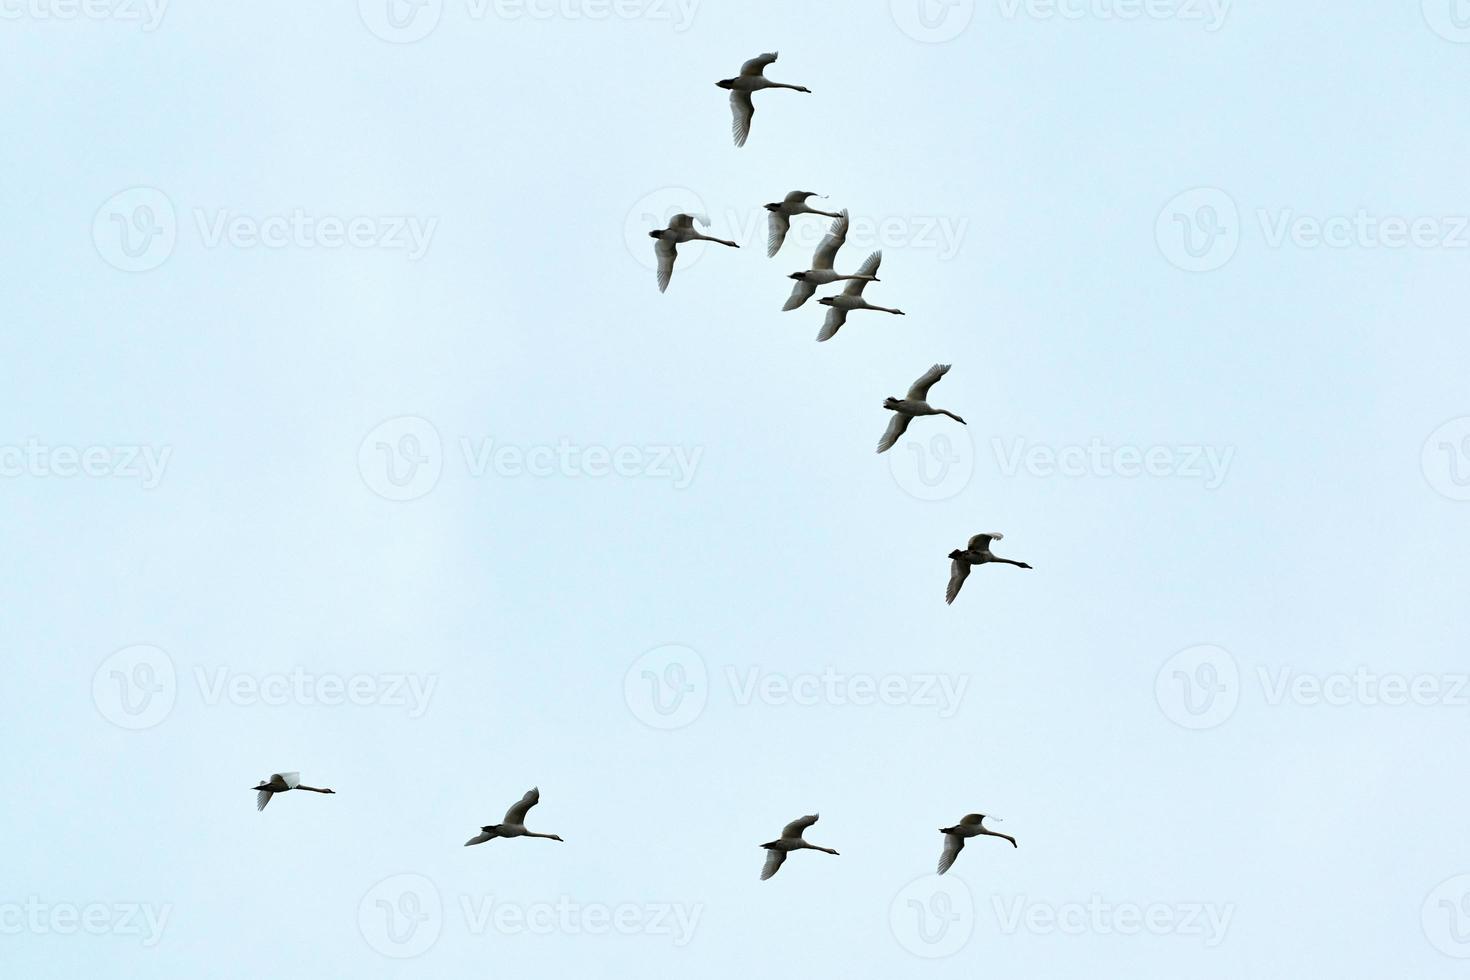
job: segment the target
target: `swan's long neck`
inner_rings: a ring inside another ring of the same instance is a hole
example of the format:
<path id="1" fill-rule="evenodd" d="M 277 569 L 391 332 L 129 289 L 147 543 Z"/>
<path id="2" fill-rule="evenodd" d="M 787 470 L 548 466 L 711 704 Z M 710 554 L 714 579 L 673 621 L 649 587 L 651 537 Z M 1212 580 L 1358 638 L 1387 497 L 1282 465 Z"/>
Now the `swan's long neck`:
<path id="1" fill-rule="evenodd" d="M 319 793 L 330 794 L 335 792 L 333 790 L 313 787 L 305 785 L 297 785 L 296 789 L 309 791 Z"/>
<path id="2" fill-rule="evenodd" d="M 560 839 L 554 834 L 541 833 L 526 831 L 523 836 L 547 839 Z"/>

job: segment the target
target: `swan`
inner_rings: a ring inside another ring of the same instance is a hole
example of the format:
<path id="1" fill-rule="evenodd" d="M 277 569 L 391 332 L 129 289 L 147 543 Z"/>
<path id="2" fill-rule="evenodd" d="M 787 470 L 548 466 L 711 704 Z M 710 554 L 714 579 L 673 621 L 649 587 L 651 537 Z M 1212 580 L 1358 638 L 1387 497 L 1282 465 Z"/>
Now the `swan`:
<path id="1" fill-rule="evenodd" d="M 327 788 L 317 788 L 300 784 L 299 772 L 274 773 L 253 788 L 257 794 L 257 810 L 262 811 L 270 801 L 274 794 L 295 790 L 304 790 L 324 794 L 335 794 L 334 790 Z"/>
<path id="2" fill-rule="evenodd" d="M 782 202 L 765 204 L 765 208 L 769 213 L 768 257 L 774 257 L 782 246 L 789 230 L 791 217 L 802 214 L 815 214 L 837 219 L 839 215 L 810 207 L 805 201 L 814 196 L 816 192 L 804 191 L 792 191 L 786 195 Z"/>
<path id="3" fill-rule="evenodd" d="M 952 551 L 949 556 L 952 560 L 951 574 L 946 593 L 946 602 L 952 604 L 969 573 L 971 566 L 988 563 L 1004 563 L 1026 569 L 1033 568 L 1028 563 L 993 556 L 990 550 L 990 543 L 994 540 L 1000 540 L 1004 537 L 999 531 L 974 535 L 969 541 L 965 549 Z"/>
<path id="4" fill-rule="evenodd" d="M 986 829 L 982 825 L 987 816 L 980 814 L 967 814 L 954 827 L 941 828 L 940 832 L 945 835 L 944 847 L 937 866 L 937 873 L 941 875 L 948 871 L 963 848 L 965 839 L 978 836 L 995 836 L 1009 841 L 1013 847 L 1017 847 L 1016 840 L 1009 835 Z M 990 818 L 998 821 L 1001 818 Z"/>
<path id="5" fill-rule="evenodd" d="M 660 292 L 665 292 L 670 282 L 677 253 L 676 246 L 681 243 L 692 241 L 709 241 L 735 248 L 740 247 L 735 242 L 704 235 L 695 229 L 695 221 L 706 228 L 710 222 L 705 216 L 680 213 L 672 217 L 666 229 L 650 231 L 649 236 L 657 240 L 655 247 L 658 262 L 657 277 Z"/>
<path id="6" fill-rule="evenodd" d="M 901 310 L 873 305 L 862 298 L 863 289 L 869 281 L 875 281 L 881 260 L 881 250 L 871 254 L 839 295 L 820 298 L 819 303 L 830 308 L 818 338 L 819 342 L 828 340 L 835 335 L 844 323 L 849 312 L 856 310 L 868 310 L 884 312 L 896 315 L 904 315 Z"/>
<path id="7" fill-rule="evenodd" d="M 481 827 L 481 833 L 465 842 L 464 846 L 476 845 L 498 838 L 533 837 L 554 840 L 562 843 L 562 838 L 554 834 L 546 834 L 529 831 L 523 823 L 529 810 L 539 802 L 539 788 L 534 787 L 508 809 L 501 824 Z"/>
<path id="8" fill-rule="evenodd" d="M 878 445 L 877 452 L 882 453 L 891 448 L 903 434 L 914 416 L 945 415 L 962 424 L 967 424 L 963 418 L 947 410 L 930 406 L 926 400 L 930 388 L 948 372 L 951 366 L 946 364 L 935 364 L 911 386 L 905 398 L 899 399 L 890 396 L 884 400 L 883 407 L 895 413 Z"/>
<path id="9" fill-rule="evenodd" d="M 719 81 L 716 86 L 731 91 L 730 102 L 733 116 L 732 131 L 734 142 L 737 147 L 745 145 L 755 110 L 751 93 L 764 89 L 777 88 L 789 89 L 810 94 L 811 90 L 803 86 L 774 82 L 764 76 L 765 67 L 777 60 L 778 52 L 763 54 L 742 64 L 740 76 Z"/>
<path id="10" fill-rule="evenodd" d="M 779 870 L 789 852 L 801 849 L 812 849 L 835 855 L 839 854 L 836 850 L 812 844 L 804 840 L 802 832 L 820 819 L 818 813 L 798 818 L 785 826 L 778 840 L 759 845 L 768 852 L 761 874 L 761 880 L 769 879 Z"/>
<path id="11" fill-rule="evenodd" d="M 796 284 L 782 311 L 789 311 L 801 307 L 814 295 L 819 286 L 845 280 L 857 282 L 878 281 L 875 275 L 854 274 L 846 275 L 836 273 L 833 267 L 836 254 L 845 242 L 849 227 L 849 213 L 845 208 L 836 219 L 816 250 L 812 268 L 804 272 L 793 273 L 788 278 L 795 280 Z"/>

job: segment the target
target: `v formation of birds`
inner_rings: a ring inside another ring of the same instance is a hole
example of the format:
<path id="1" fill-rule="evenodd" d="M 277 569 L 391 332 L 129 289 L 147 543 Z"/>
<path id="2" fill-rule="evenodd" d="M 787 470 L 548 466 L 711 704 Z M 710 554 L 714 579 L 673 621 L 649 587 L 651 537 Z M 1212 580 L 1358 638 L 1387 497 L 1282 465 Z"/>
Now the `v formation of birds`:
<path id="1" fill-rule="evenodd" d="M 795 216 L 814 215 L 833 219 L 830 228 L 817 247 L 809 269 L 788 275 L 795 283 L 782 311 L 796 310 L 813 298 L 821 287 L 843 283 L 840 292 L 817 300 L 828 310 L 816 339 L 820 342 L 834 338 L 852 311 L 872 311 L 904 316 L 903 310 L 871 304 L 862 295 L 869 283 L 877 283 L 882 251 L 873 251 L 853 273 L 839 273 L 836 268 L 837 254 L 845 243 L 850 224 L 848 211 L 828 212 L 809 205 L 816 192 L 791 191 L 780 201 L 764 205 L 769 214 L 768 258 L 780 252 Z M 749 138 L 755 113 L 754 93 L 773 88 L 812 94 L 807 87 L 767 79 L 764 71 L 779 58 L 773 51 L 745 61 L 738 76 L 715 83 L 729 91 L 734 145 L 742 148 Z M 966 425 L 959 414 L 929 404 L 929 391 L 950 372 L 951 365 L 936 363 L 911 384 L 904 397 L 885 397 L 882 407 L 893 413 L 876 449 L 880 454 L 894 447 L 916 417 L 942 416 Z M 662 294 L 671 283 L 679 245 L 700 240 L 739 249 L 737 242 L 706 235 L 697 229 L 710 225 L 705 216 L 683 213 L 674 215 L 666 228 L 651 231 L 657 262 L 657 284 Z M 1003 538 L 1000 532 L 975 533 L 963 548 L 949 552 L 951 568 L 944 599 L 952 605 L 973 566 L 995 562 L 1030 570 L 1030 564 L 993 555 L 990 544 Z M 508 808 L 501 823 L 481 826 L 477 835 L 464 842 L 466 847 L 497 840 L 524 837 L 563 841 L 559 835 L 529 830 L 525 823 L 529 811 L 540 802 L 539 788 L 534 787 Z M 807 841 L 804 835 L 820 818 L 812 813 L 789 822 L 776 839 L 760 845 L 767 853 L 760 876 L 763 881 L 775 875 L 793 850 L 812 850 L 837 856 L 837 850 Z M 990 835 L 1018 846 L 1014 837 L 983 827 L 986 815 L 972 812 L 951 827 L 938 828 L 944 839 L 936 873 L 943 874 L 951 868 L 968 838 Z M 276 794 L 297 790 L 333 795 L 334 790 L 302 785 L 298 772 L 275 773 L 255 786 L 258 810 L 263 810 Z"/>

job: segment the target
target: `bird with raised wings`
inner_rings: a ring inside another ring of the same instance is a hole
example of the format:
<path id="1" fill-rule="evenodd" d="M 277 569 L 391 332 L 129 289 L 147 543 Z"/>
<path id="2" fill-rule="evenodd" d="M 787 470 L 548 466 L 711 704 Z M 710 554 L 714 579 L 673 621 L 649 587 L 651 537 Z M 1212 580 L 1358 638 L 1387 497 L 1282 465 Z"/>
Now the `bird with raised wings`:
<path id="1" fill-rule="evenodd" d="M 696 230 L 696 223 L 708 227 L 710 221 L 704 216 L 679 213 L 672 217 L 667 228 L 650 231 L 648 235 L 656 240 L 655 249 L 657 260 L 657 279 L 660 292 L 664 292 L 670 283 L 677 254 L 677 244 L 695 241 L 715 242 L 729 247 L 738 248 L 737 242 L 708 236 Z"/>
<path id="2" fill-rule="evenodd" d="M 945 835 L 943 849 L 937 865 L 937 873 L 941 875 L 948 871 L 965 845 L 965 839 L 978 836 L 993 836 L 1009 841 L 1013 847 L 1017 847 L 1016 840 L 1011 836 L 984 828 L 982 823 L 987 817 L 981 814 L 967 814 L 957 825 L 947 828 L 941 828 L 940 832 Z M 997 820 L 1001 818 L 990 818 Z"/>
<path id="3" fill-rule="evenodd" d="M 813 208 L 806 203 L 816 193 L 809 191 L 792 191 L 786 195 L 783 201 L 765 204 L 765 208 L 769 213 L 768 256 L 775 256 L 782 246 L 789 231 L 791 218 L 803 214 L 811 214 L 820 215 L 836 219 L 840 215 Z"/>
<path id="4" fill-rule="evenodd" d="M 497 838 L 531 837 L 554 840 L 560 843 L 563 839 L 554 834 L 539 833 L 528 830 L 525 825 L 525 820 L 529 810 L 539 802 L 539 789 L 534 787 L 508 809 L 502 823 L 481 827 L 481 832 L 475 837 L 465 842 L 465 846 L 478 845 Z"/>
<path id="5" fill-rule="evenodd" d="M 760 845 L 768 852 L 761 874 L 761 880 L 769 879 L 779 870 L 789 852 L 802 849 L 811 849 L 834 855 L 839 853 L 835 850 L 810 843 L 803 838 L 803 832 L 819 819 L 818 813 L 802 817 L 792 821 L 783 828 L 779 839 Z"/>
<path id="6" fill-rule="evenodd" d="M 257 810 L 262 811 L 271 800 L 274 794 L 297 790 L 303 790 L 321 794 L 335 794 L 334 790 L 327 788 L 317 788 L 301 784 L 299 772 L 274 773 L 268 779 L 262 780 L 253 789 L 257 794 Z"/>
<path id="7" fill-rule="evenodd" d="M 881 261 L 881 251 L 873 252 L 839 294 L 820 298 L 819 303 L 829 308 L 824 324 L 817 338 L 819 342 L 831 339 L 845 323 L 848 313 L 857 310 L 872 310 L 897 315 L 904 315 L 902 310 L 869 304 L 863 297 L 863 291 L 868 282 L 877 281 L 877 274 Z"/>
<path id="8" fill-rule="evenodd" d="M 803 86 L 775 82 L 765 77 L 764 70 L 778 59 L 778 52 L 763 54 L 744 63 L 738 76 L 716 82 L 717 86 L 730 91 L 730 103 L 733 117 L 732 132 L 735 146 L 744 146 L 748 138 L 755 109 L 751 95 L 756 91 L 774 88 L 789 89 L 810 94 L 811 90 Z"/>
<path id="9" fill-rule="evenodd" d="M 838 274 L 834 268 L 836 255 L 845 242 L 849 227 L 849 213 L 844 209 L 833 223 L 815 251 L 812 268 L 803 272 L 792 273 L 788 278 L 797 281 L 789 298 L 783 308 L 783 312 L 800 308 L 815 294 L 818 287 L 844 280 L 858 282 L 878 281 L 875 274 Z"/>
<path id="10" fill-rule="evenodd" d="M 928 391 L 951 369 L 949 364 L 935 364 L 910 387 L 905 398 L 900 399 L 890 396 L 884 400 L 883 407 L 895 413 L 877 447 L 877 452 L 882 453 L 893 447 L 906 430 L 911 420 L 916 416 L 945 415 L 962 424 L 967 424 L 963 418 L 945 409 L 930 406 L 927 401 Z"/>
<path id="11" fill-rule="evenodd" d="M 974 535 L 969 541 L 965 549 L 952 551 L 948 556 L 952 561 L 951 573 L 946 592 L 946 602 L 952 604 L 969 574 L 971 566 L 989 563 L 1003 563 L 1026 569 L 1033 568 L 1027 563 L 995 556 L 990 549 L 991 542 L 1000 540 L 1004 537 L 999 531 Z"/>

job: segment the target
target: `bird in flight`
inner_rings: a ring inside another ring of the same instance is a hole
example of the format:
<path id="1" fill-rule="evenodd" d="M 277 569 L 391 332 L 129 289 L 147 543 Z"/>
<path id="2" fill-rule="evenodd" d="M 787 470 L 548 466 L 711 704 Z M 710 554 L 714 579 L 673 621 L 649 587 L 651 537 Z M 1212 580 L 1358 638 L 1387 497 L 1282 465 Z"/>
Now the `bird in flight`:
<path id="1" fill-rule="evenodd" d="M 1017 847 L 1015 839 L 1005 834 L 983 828 L 983 822 L 987 817 L 981 814 L 968 814 L 955 826 L 939 829 L 944 836 L 944 847 L 937 866 L 937 873 L 941 875 L 948 871 L 963 848 L 965 839 L 978 836 L 993 836 L 1009 841 L 1013 847 Z M 1001 818 L 990 818 L 997 820 Z"/>
<path id="2" fill-rule="evenodd" d="M 481 832 L 475 837 L 465 842 L 465 846 L 477 845 L 498 838 L 533 837 L 553 840 L 561 842 L 562 838 L 556 835 L 533 832 L 527 829 L 524 823 L 527 813 L 540 801 L 539 789 L 534 787 L 508 809 L 502 823 L 481 827 Z"/>
<path id="3" fill-rule="evenodd" d="M 905 398 L 888 397 L 884 400 L 883 407 L 895 413 L 878 445 L 877 452 L 882 453 L 893 447 L 906 430 L 911 420 L 916 416 L 945 415 L 962 424 L 966 424 L 963 418 L 947 410 L 930 406 L 926 400 L 931 387 L 949 371 L 951 366 L 946 364 L 935 364 L 910 387 Z"/>
<path id="4" fill-rule="evenodd" d="M 952 561 L 951 574 L 946 593 L 946 602 L 952 604 L 959 592 L 973 565 L 989 563 L 1003 563 L 1026 569 L 1033 568 L 1029 564 L 996 556 L 990 551 L 990 542 L 1000 540 L 1004 537 L 999 531 L 974 535 L 969 541 L 965 549 L 952 551 L 949 555 Z"/>
<path id="5" fill-rule="evenodd" d="M 802 849 L 812 849 L 835 855 L 839 854 L 836 850 L 809 843 L 803 837 L 803 832 L 819 819 L 818 813 L 798 818 L 785 826 L 778 840 L 759 845 L 768 852 L 761 874 L 761 880 L 769 879 L 779 870 L 789 852 Z"/>
<path id="6" fill-rule="evenodd" d="M 902 310 L 873 305 L 862 298 L 863 289 L 869 281 L 875 281 L 881 261 L 881 251 L 876 251 L 867 258 L 857 273 L 838 295 L 820 298 L 819 303 L 829 308 L 824 324 L 817 338 L 819 342 L 828 340 L 835 335 L 845 322 L 849 312 L 856 310 L 871 310 L 897 315 L 904 315 Z"/>
<path id="7" fill-rule="evenodd" d="M 677 244 L 692 241 L 709 241 L 735 248 L 739 247 L 736 242 L 712 237 L 703 234 L 694 227 L 696 222 L 705 227 L 709 226 L 709 220 L 703 216 L 680 213 L 672 217 L 667 228 L 648 232 L 650 237 L 656 239 L 655 249 L 657 260 L 657 279 L 660 292 L 664 292 L 670 283 L 677 254 Z"/>
<path id="8" fill-rule="evenodd" d="M 303 790 L 323 794 L 335 794 L 334 790 L 327 788 L 318 788 L 300 784 L 299 772 L 274 773 L 253 788 L 257 795 L 257 810 L 262 811 L 268 804 L 274 794 L 295 790 Z"/>
<path id="9" fill-rule="evenodd" d="M 763 54 L 745 62 L 742 66 L 740 75 L 716 82 L 717 86 L 730 91 L 730 102 L 733 116 L 732 129 L 735 146 L 744 146 L 747 140 L 754 113 L 752 93 L 763 89 L 778 88 L 789 89 L 810 94 L 810 89 L 803 86 L 775 82 L 765 78 L 764 69 L 778 59 L 778 52 Z"/>
<path id="10" fill-rule="evenodd" d="M 835 256 L 845 242 L 849 227 L 849 213 L 844 209 L 836 219 L 816 249 L 811 270 L 791 274 L 788 278 L 797 281 L 782 311 L 789 311 L 801 307 L 815 294 L 818 287 L 845 280 L 856 282 L 878 281 L 875 274 L 858 274 L 844 275 L 834 271 Z"/>
<path id="11" fill-rule="evenodd" d="M 813 214 L 836 218 L 840 215 L 812 208 L 805 202 L 816 194 L 810 191 L 792 191 L 786 195 L 782 202 L 765 204 L 765 208 L 769 213 L 768 256 L 774 257 L 782 246 L 789 230 L 791 217 L 803 214 Z"/>

